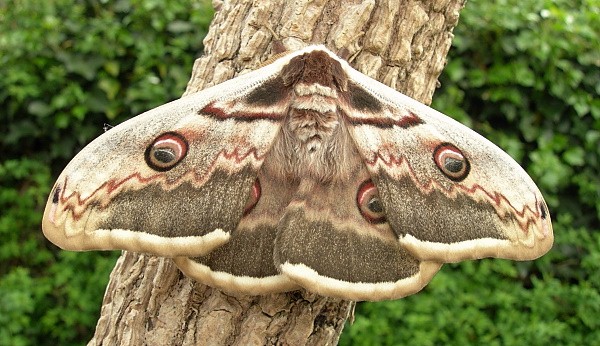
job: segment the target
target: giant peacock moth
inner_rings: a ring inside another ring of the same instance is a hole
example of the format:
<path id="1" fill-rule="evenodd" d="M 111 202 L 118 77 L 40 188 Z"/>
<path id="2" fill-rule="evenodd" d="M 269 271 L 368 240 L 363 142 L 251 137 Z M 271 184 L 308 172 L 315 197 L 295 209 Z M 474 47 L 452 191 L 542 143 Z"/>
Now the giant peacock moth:
<path id="1" fill-rule="evenodd" d="M 202 282 L 229 291 L 251 294 L 263 294 L 304 288 L 320 294 L 354 300 L 396 299 L 416 292 L 428 283 L 443 263 L 488 257 L 498 257 L 522 260 L 535 259 L 549 250 L 554 239 L 547 205 L 535 184 L 520 166 L 498 147 L 460 123 L 362 74 L 323 46 L 311 46 L 288 54 L 259 69 L 213 87 L 146 112 L 107 131 L 82 150 L 63 171 L 53 189 L 44 213 L 43 232 L 54 244 L 69 250 L 121 249 L 172 257 L 185 274 Z"/>

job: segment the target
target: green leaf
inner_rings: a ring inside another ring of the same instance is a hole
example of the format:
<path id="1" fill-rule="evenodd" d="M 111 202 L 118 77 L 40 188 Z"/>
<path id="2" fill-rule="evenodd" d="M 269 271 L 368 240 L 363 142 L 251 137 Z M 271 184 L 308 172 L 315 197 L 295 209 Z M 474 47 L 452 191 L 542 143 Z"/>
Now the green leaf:
<path id="1" fill-rule="evenodd" d="M 582 147 L 573 147 L 567 150 L 566 150 L 564 154 L 563 153 L 563 158 L 565 162 L 572 166 L 581 166 L 585 164 L 585 153 Z"/>

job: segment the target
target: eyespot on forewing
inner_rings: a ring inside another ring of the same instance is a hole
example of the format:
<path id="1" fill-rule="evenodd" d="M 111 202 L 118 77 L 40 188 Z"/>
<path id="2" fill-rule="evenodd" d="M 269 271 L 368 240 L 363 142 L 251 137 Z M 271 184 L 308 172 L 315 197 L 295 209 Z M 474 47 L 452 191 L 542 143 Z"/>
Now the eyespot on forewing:
<path id="1" fill-rule="evenodd" d="M 183 160 L 187 154 L 188 148 L 188 144 L 185 138 L 177 132 L 166 132 L 157 137 L 147 148 L 145 152 L 145 160 L 149 167 L 157 171 L 167 171 L 173 168 Z"/>
<path id="2" fill-rule="evenodd" d="M 438 168 L 445 176 L 454 181 L 458 182 L 464 180 L 468 175 L 470 171 L 470 164 L 468 160 L 462 152 L 462 151 L 452 144 L 448 143 L 442 143 L 436 147 L 433 153 L 433 160 Z"/>

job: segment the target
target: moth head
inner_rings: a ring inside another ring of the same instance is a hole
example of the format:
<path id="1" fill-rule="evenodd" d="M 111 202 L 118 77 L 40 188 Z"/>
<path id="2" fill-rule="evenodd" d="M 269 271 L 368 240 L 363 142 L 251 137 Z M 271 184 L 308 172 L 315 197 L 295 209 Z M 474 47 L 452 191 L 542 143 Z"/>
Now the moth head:
<path id="1" fill-rule="evenodd" d="M 149 167 L 157 171 L 164 172 L 172 169 L 184 159 L 188 151 L 188 142 L 182 135 L 176 132 L 167 132 L 158 136 L 147 148 L 145 152 L 145 161 Z"/>
<path id="2" fill-rule="evenodd" d="M 377 224 L 386 222 L 385 211 L 381 199 L 380 199 L 378 190 L 371 180 L 367 180 L 360 185 L 357 193 L 356 202 L 361 215 L 370 223 Z"/>
<path id="3" fill-rule="evenodd" d="M 456 182 L 459 182 L 463 180 L 469 175 L 470 169 L 470 163 L 461 150 L 452 144 L 448 143 L 440 143 L 435 149 L 433 153 L 433 160 L 440 171 L 448 178 Z"/>

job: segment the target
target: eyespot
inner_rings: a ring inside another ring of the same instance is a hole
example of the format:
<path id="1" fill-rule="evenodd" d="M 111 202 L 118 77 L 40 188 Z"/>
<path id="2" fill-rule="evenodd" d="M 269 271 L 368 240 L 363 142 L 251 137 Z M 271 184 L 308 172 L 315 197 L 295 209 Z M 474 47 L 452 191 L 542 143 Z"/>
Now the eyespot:
<path id="1" fill-rule="evenodd" d="M 183 136 L 175 132 L 167 132 L 156 138 L 151 145 L 149 145 L 145 152 L 145 160 L 149 167 L 157 171 L 168 171 L 174 167 L 185 158 L 188 148 L 188 144 Z"/>
<path id="2" fill-rule="evenodd" d="M 257 177 L 250 191 L 250 193 L 247 200 L 245 205 L 243 214 L 244 216 L 251 212 L 254 208 L 258 202 L 261 196 L 261 186 L 259 181 Z"/>
<path id="3" fill-rule="evenodd" d="M 462 181 L 467 177 L 470 171 L 470 163 L 461 151 L 455 146 L 449 143 L 442 143 L 434 150 L 433 157 L 435 163 L 440 170 L 445 176 L 454 181 Z"/>
<path id="4" fill-rule="evenodd" d="M 386 221 L 384 208 L 377 189 L 370 179 L 361 184 L 358 190 L 357 197 L 357 205 L 362 216 L 371 223 L 382 223 Z"/>

